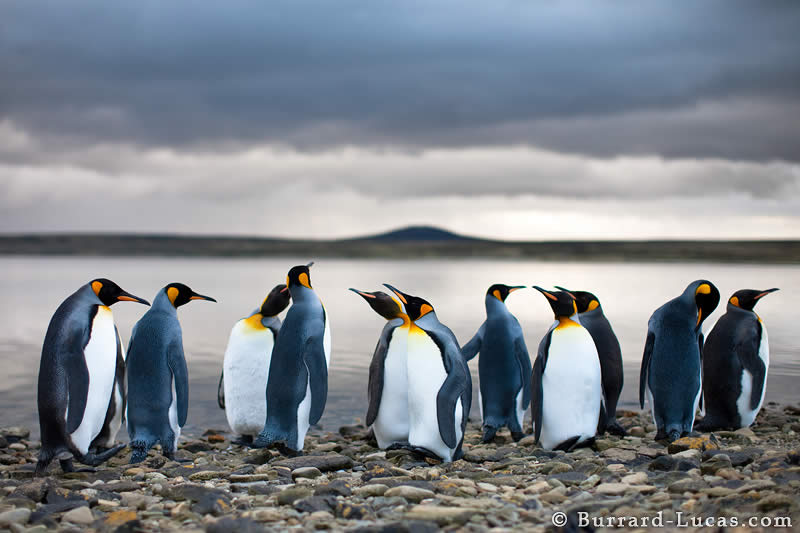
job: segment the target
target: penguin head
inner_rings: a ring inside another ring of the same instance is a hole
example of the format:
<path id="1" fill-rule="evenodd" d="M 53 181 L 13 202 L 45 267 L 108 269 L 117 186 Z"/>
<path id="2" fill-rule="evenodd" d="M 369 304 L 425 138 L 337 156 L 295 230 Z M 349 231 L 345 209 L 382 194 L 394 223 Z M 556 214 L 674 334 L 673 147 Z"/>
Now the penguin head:
<path id="1" fill-rule="evenodd" d="M 697 280 L 689 285 L 683 295 L 692 297 L 697 308 L 697 317 L 696 328 L 699 328 L 703 322 L 716 308 L 720 299 L 720 295 L 719 291 L 714 284 L 707 280 Z"/>
<path id="2" fill-rule="evenodd" d="M 396 295 L 401 302 L 404 310 L 411 321 L 416 321 L 428 314 L 434 312 L 434 308 L 431 304 L 422 298 L 410 295 L 403 292 L 388 284 L 383 284 L 388 288 Z"/>
<path id="3" fill-rule="evenodd" d="M 143 299 L 126 292 L 115 283 L 105 278 L 98 278 L 90 281 L 90 286 L 95 294 L 105 306 L 109 306 L 119 301 L 129 301 L 141 303 L 150 306 L 149 302 Z"/>
<path id="4" fill-rule="evenodd" d="M 583 313 L 594 310 L 600 307 L 599 299 L 592 293 L 585 291 L 571 291 L 563 287 L 556 286 L 557 289 L 567 292 L 573 295 L 575 298 L 578 313 Z"/>
<path id="5" fill-rule="evenodd" d="M 292 288 L 302 287 L 312 289 L 310 281 L 310 267 L 314 264 L 313 261 L 305 265 L 300 265 L 291 268 L 287 275 L 287 279 L 286 284 L 291 292 Z"/>
<path id="6" fill-rule="evenodd" d="M 190 288 L 184 284 L 180 283 L 170 283 L 163 289 L 172 304 L 176 308 L 193 300 L 205 300 L 213 302 L 217 302 L 213 298 L 196 293 Z"/>
<path id="7" fill-rule="evenodd" d="M 381 291 L 370 292 L 362 291 L 352 288 L 348 289 L 363 297 L 374 311 L 388 320 L 400 317 L 404 315 L 401 305 L 395 298 Z"/>
<path id="8" fill-rule="evenodd" d="M 735 292 L 728 301 L 729 304 L 751 312 L 761 298 L 780 289 L 778 287 L 766 290 L 755 290 L 745 289 Z"/>
<path id="9" fill-rule="evenodd" d="M 520 289 L 525 288 L 525 286 L 510 286 L 503 284 L 493 284 L 488 288 L 487 292 L 487 296 L 491 296 L 495 298 L 501 302 L 505 302 L 506 298 L 513 292 Z"/>
<path id="10" fill-rule="evenodd" d="M 532 287 L 542 293 L 547 299 L 553 311 L 556 318 L 563 317 L 570 317 L 574 315 L 578 312 L 577 309 L 576 298 L 570 292 L 564 291 L 548 291 L 538 286 L 534 286 Z"/>
<path id="11" fill-rule="evenodd" d="M 287 285 L 279 284 L 272 289 L 263 302 L 260 308 L 260 314 L 265 317 L 272 317 L 276 316 L 284 310 L 289 304 L 290 300 L 290 296 Z"/>

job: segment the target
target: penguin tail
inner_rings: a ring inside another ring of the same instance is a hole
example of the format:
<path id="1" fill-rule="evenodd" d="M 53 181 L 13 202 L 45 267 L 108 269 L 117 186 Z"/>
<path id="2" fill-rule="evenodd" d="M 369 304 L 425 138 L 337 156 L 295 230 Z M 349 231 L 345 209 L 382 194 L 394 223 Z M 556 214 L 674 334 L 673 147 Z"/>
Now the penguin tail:
<path id="1" fill-rule="evenodd" d="M 674 428 L 667 431 L 667 439 L 670 443 L 675 441 L 679 439 L 681 436 L 681 431 L 678 429 L 674 429 Z"/>
<path id="2" fill-rule="evenodd" d="M 491 442 L 495 438 L 497 431 L 497 427 L 486 424 L 483 427 L 482 443 L 487 443 Z"/>
<path id="3" fill-rule="evenodd" d="M 132 451 L 129 463 L 132 464 L 143 462 L 147 457 L 148 452 L 152 445 L 152 444 L 147 442 L 143 440 L 131 440 L 130 445 Z"/>

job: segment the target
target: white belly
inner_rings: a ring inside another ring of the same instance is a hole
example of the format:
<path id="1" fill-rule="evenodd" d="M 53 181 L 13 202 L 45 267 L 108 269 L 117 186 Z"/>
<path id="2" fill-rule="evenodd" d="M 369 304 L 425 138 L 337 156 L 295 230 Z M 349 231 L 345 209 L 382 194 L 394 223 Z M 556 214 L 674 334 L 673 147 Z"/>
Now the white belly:
<path id="1" fill-rule="evenodd" d="M 331 347 L 331 332 L 329 320 L 327 311 L 325 311 L 325 320 L 323 340 L 323 347 L 325 355 L 326 363 L 326 367 L 330 369 Z"/>
<path id="2" fill-rule="evenodd" d="M 270 328 L 256 329 L 249 326 L 242 319 L 232 329 L 223 362 L 225 405 L 226 416 L 230 427 L 235 433 L 256 436 L 264 426 L 266 418 L 266 390 L 272 351 L 274 344 L 274 336 Z"/>
<path id="3" fill-rule="evenodd" d="M 117 337 L 111 311 L 108 307 L 100 306 L 93 321 L 90 339 L 84 350 L 84 357 L 89 375 L 89 382 L 87 400 L 82 420 L 79 426 L 70 436 L 73 443 L 81 453 L 86 454 L 92 441 L 101 432 L 105 419 L 114 387 L 116 367 L 116 341 Z"/>
<path id="4" fill-rule="evenodd" d="M 295 444 L 295 450 L 302 450 L 304 445 L 304 440 L 307 432 L 310 426 L 309 422 L 311 405 L 311 395 L 310 382 L 307 382 L 306 392 L 305 396 L 298 406 L 297 419 L 297 440 Z"/>
<path id="5" fill-rule="evenodd" d="M 394 330 L 384 364 L 384 379 L 378 414 L 372 427 L 377 441 L 380 448 L 385 448 L 394 443 L 407 442 L 409 435 L 408 391 L 407 366 L 408 362 L 407 353 L 408 329 L 399 327 Z"/>
<path id="6" fill-rule="evenodd" d="M 555 330 L 552 335 L 546 367 L 542 378 L 543 398 L 541 444 L 546 449 L 550 449 L 571 438 L 578 436 L 580 443 L 596 435 L 602 397 L 601 372 L 598 354 L 593 341 L 588 331 L 581 327 L 573 326 Z"/>
<path id="7" fill-rule="evenodd" d="M 413 333 L 409 335 L 407 373 L 408 378 L 409 428 L 409 443 L 413 446 L 422 447 L 442 457 L 445 462 L 452 460 L 453 449 L 448 448 L 441 438 L 438 424 L 437 409 L 437 395 L 447 376 L 439 349 L 430 337 L 423 333 Z M 457 415 L 460 407 L 460 400 L 456 408 Z M 460 427 L 457 427 L 457 436 L 460 436 Z M 456 426 L 462 418 L 458 416 Z"/>
<path id="8" fill-rule="evenodd" d="M 168 417 L 170 426 L 173 431 L 174 435 L 173 450 L 177 449 L 177 446 L 181 431 L 181 428 L 178 423 L 177 402 L 177 397 L 174 378 L 172 380 L 172 400 L 168 412 Z"/>
<path id="9" fill-rule="evenodd" d="M 758 354 L 765 366 L 765 377 L 761 395 L 756 409 L 750 409 L 750 399 L 753 387 L 753 377 L 751 373 L 746 370 L 743 370 L 741 381 L 741 393 L 737 401 L 737 406 L 739 414 L 741 418 L 741 427 L 748 427 L 753 424 L 758 413 L 762 406 L 765 394 L 769 363 L 769 351 L 768 338 L 766 329 L 762 322 L 762 336 Z"/>

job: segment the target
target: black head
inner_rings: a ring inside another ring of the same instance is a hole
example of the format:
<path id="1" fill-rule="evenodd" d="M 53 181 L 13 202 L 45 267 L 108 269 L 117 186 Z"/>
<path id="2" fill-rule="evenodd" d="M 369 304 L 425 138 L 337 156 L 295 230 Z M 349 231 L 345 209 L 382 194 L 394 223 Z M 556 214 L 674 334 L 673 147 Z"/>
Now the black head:
<path id="1" fill-rule="evenodd" d="M 98 278 L 91 281 L 90 285 L 93 291 L 104 305 L 109 306 L 119 301 L 129 301 L 141 303 L 149 306 L 150 304 L 145 300 L 129 293 L 120 288 L 116 283 L 105 278 Z"/>
<path id="2" fill-rule="evenodd" d="M 300 265 L 291 268 L 287 276 L 287 280 L 286 284 L 289 288 L 290 291 L 292 287 L 302 286 L 311 289 L 312 287 L 310 281 L 310 267 L 314 264 L 311 262 L 306 265 Z"/>
<path id="3" fill-rule="evenodd" d="M 424 299 L 404 293 L 388 284 L 383 284 L 388 288 L 399 298 L 403 305 L 405 312 L 411 321 L 415 321 L 429 313 L 434 311 L 432 305 Z"/>
<path id="4" fill-rule="evenodd" d="M 520 289 L 525 288 L 525 286 L 510 286 L 502 284 L 492 284 L 487 291 L 487 295 L 490 295 L 496 298 L 501 302 L 505 302 L 506 298 L 513 292 Z"/>
<path id="5" fill-rule="evenodd" d="M 190 288 L 184 284 L 180 283 L 171 283 L 163 288 L 174 308 L 177 308 L 193 300 L 205 300 L 213 302 L 217 302 L 213 298 L 196 293 Z"/>
<path id="6" fill-rule="evenodd" d="M 260 315 L 267 317 L 272 317 L 276 316 L 284 310 L 290 304 L 290 295 L 287 286 L 283 284 L 279 284 L 272 289 L 263 302 L 260 308 Z"/>
<path id="7" fill-rule="evenodd" d="M 388 320 L 400 317 L 404 314 L 402 309 L 396 300 L 389 295 L 381 291 L 370 292 L 362 291 L 352 288 L 348 289 L 362 296 L 374 311 Z"/>
<path id="8" fill-rule="evenodd" d="M 576 299 L 570 292 L 564 291 L 548 291 L 538 286 L 534 286 L 532 287 L 542 293 L 547 299 L 553 311 L 556 318 L 563 317 L 570 317 L 577 313 Z"/>
<path id="9" fill-rule="evenodd" d="M 714 284 L 706 280 L 698 280 L 689 285 L 688 289 L 694 288 L 694 298 L 698 312 L 696 327 L 700 327 L 702 323 L 716 308 L 719 303 L 720 297 L 719 291 Z"/>
<path id="10" fill-rule="evenodd" d="M 571 291 L 563 287 L 556 286 L 557 289 L 570 293 L 575 297 L 578 313 L 582 313 L 596 309 L 601 306 L 600 305 L 599 299 L 592 293 L 585 291 Z"/>
<path id="11" fill-rule="evenodd" d="M 769 294 L 778 290 L 778 287 L 766 290 L 755 290 L 745 289 L 737 291 L 732 295 L 728 302 L 732 305 L 749 311 L 752 311 L 760 299 Z"/>

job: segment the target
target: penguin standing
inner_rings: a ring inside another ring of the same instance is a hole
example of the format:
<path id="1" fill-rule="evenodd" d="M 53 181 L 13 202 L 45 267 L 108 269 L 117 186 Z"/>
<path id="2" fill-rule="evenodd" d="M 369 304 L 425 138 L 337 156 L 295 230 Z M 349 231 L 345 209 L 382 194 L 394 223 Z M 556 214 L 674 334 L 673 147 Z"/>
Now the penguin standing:
<path id="1" fill-rule="evenodd" d="M 594 294 L 584 291 L 570 291 L 562 287 L 555 287 L 575 296 L 579 320 L 581 324 L 589 331 L 595 343 L 600 360 L 604 401 L 605 419 L 600 421 L 599 428 L 600 433 L 607 431 L 623 437 L 627 432 L 616 420 L 616 408 L 624 383 L 622 355 L 620 344 L 608 320 L 605 316 L 599 300 Z"/>
<path id="2" fill-rule="evenodd" d="M 751 426 L 763 403 L 769 364 L 769 350 L 767 330 L 760 318 L 753 310 L 757 302 L 766 295 L 779 290 L 775 288 L 766 290 L 738 290 L 728 301 L 726 313 L 719 319 L 707 337 L 702 353 L 703 383 L 703 403 L 705 407 L 705 417 L 697 423 L 697 429 L 707 431 L 723 429 L 737 429 Z"/>
<path id="3" fill-rule="evenodd" d="M 489 287 L 485 297 L 485 305 L 487 318 L 473 338 L 461 349 L 466 361 L 472 360 L 479 351 L 479 403 L 483 424 L 483 442 L 491 442 L 499 428 L 507 425 L 515 442 L 523 437 L 523 419 L 530 402 L 530 379 L 532 368 L 522 329 L 517 319 L 513 316 L 505 305 L 505 301 L 509 294 L 524 287 L 496 284 Z"/>
<path id="4" fill-rule="evenodd" d="M 242 443 L 250 444 L 263 427 L 266 416 L 266 390 L 273 347 L 281 326 L 281 320 L 276 316 L 288 306 L 290 299 L 287 285 L 281 284 L 273 288 L 259 307 L 249 316 L 238 321 L 232 329 L 224 357 L 220 388 L 222 395 L 220 402 L 226 413 L 226 418 L 232 430 L 242 436 Z"/>
<path id="5" fill-rule="evenodd" d="M 125 381 L 125 373 L 126 371 L 125 360 L 126 353 L 117 329 L 115 326 L 116 341 L 117 349 L 115 382 L 112 393 L 111 399 L 103 426 L 100 433 L 93 441 L 90 448 L 96 451 L 103 451 L 113 447 L 118 433 L 125 419 L 126 401 L 127 395 Z"/>
<path id="6" fill-rule="evenodd" d="M 407 359 L 409 435 L 408 440 L 411 449 L 423 454 L 435 456 L 446 463 L 463 457 L 462 444 L 471 405 L 472 386 L 470 373 L 453 332 L 439 321 L 431 304 L 421 298 L 408 295 L 389 285 L 385 284 L 400 299 L 404 311 L 411 322 L 409 330 Z"/>
<path id="7" fill-rule="evenodd" d="M 410 320 L 396 300 L 384 292 L 365 292 L 350 288 L 364 298 L 373 310 L 387 320 L 377 343 L 369 369 L 367 425 L 373 429 L 379 448 L 383 449 L 408 442 L 409 432 L 407 360 Z"/>
<path id="8" fill-rule="evenodd" d="M 551 292 L 537 286 L 533 286 L 547 298 L 556 318 L 540 343 L 532 374 L 532 416 L 536 441 L 541 443 L 543 448 L 569 451 L 580 445 L 590 444 L 594 439 L 602 412 L 602 381 L 600 363 L 595 343 L 589 331 L 582 326 L 579 319 L 574 295 L 564 291 Z"/>
<path id="9" fill-rule="evenodd" d="M 276 444 L 285 451 L 297 452 L 302 451 L 306 434 L 310 426 L 317 423 L 323 414 L 327 398 L 328 378 L 328 367 L 330 360 L 330 331 L 327 313 L 311 285 L 309 270 L 310 265 L 293 267 L 288 273 L 287 282 L 292 301 L 273 349 L 266 391 L 266 420 L 253 446 L 261 448 Z"/>
<path id="10" fill-rule="evenodd" d="M 138 463 L 145 459 L 150 448 L 160 442 L 165 457 L 173 460 L 182 427 L 185 425 L 188 411 L 188 371 L 184 354 L 181 328 L 177 315 L 177 308 L 193 300 L 217 301 L 212 298 L 198 294 L 182 283 L 170 283 L 158 292 L 151 308 L 134 326 L 128 349 L 127 366 L 128 398 L 127 425 L 132 451 L 130 463 Z"/>
<path id="11" fill-rule="evenodd" d="M 88 283 L 71 295 L 58 307 L 49 324 L 43 345 L 38 380 L 38 407 L 42 444 L 36 468 L 37 475 L 43 475 L 53 458 L 58 457 L 62 470 L 66 472 L 73 471 L 72 457 L 89 466 L 95 466 L 114 456 L 126 446 L 120 445 L 100 453 L 89 452 L 90 447 L 103 428 L 109 411 L 118 368 L 118 336 L 110 306 L 119 301 L 132 301 L 150 305 L 146 301 L 130 294 L 108 279 L 100 278 Z"/>
<path id="12" fill-rule="evenodd" d="M 716 287 L 708 280 L 698 280 L 691 283 L 682 294 L 659 307 L 650 317 L 640 373 L 640 406 L 644 409 L 644 399 L 648 398 L 653 418 L 657 429 L 656 440 L 666 439 L 671 442 L 692 431 L 695 417 L 702 391 L 701 382 L 701 355 L 703 344 L 702 323 L 717 307 L 720 296 Z"/>

